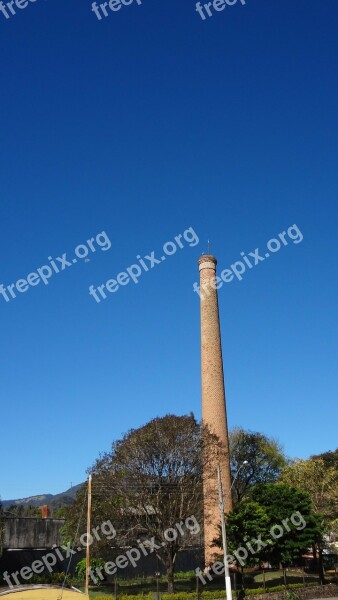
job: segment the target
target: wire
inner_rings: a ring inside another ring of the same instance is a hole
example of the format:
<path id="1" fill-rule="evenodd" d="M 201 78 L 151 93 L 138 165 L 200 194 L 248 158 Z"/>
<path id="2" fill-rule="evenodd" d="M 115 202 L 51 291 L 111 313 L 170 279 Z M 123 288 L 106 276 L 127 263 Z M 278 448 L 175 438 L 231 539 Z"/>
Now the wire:
<path id="1" fill-rule="evenodd" d="M 87 499 L 87 495 L 85 493 L 84 497 L 81 510 L 80 516 L 78 520 L 77 527 L 72 546 L 71 545 L 71 550 L 73 550 L 75 545 L 76 540 L 78 536 L 80 525 L 81 520 L 82 518 L 86 500 Z M 63 594 L 64 589 L 69 572 L 72 559 L 73 555 L 73 553 L 71 553 L 68 563 L 63 582 L 61 587 L 62 587 L 61 593 L 58 597 L 57 600 L 62 600 Z"/>

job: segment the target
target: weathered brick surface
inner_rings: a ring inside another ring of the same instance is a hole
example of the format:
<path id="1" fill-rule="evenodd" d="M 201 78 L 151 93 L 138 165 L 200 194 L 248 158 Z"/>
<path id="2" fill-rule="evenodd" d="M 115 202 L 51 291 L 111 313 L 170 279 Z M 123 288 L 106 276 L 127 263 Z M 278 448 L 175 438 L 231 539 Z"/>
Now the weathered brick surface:
<path id="1" fill-rule="evenodd" d="M 228 432 L 226 412 L 222 352 L 219 316 L 218 299 L 216 287 L 216 258 L 210 255 L 205 255 L 200 258 L 198 262 L 200 272 L 201 306 L 201 366 L 202 388 L 202 419 L 212 432 L 216 434 L 222 444 L 223 449 L 220 457 L 210 462 L 204 473 L 204 521 L 205 561 L 207 565 L 212 563 L 215 550 L 213 540 L 219 536 L 220 515 L 218 502 L 217 481 L 217 463 L 221 465 L 223 491 L 226 513 L 232 509 L 232 498 L 229 492 L 231 483 L 230 470 Z"/>

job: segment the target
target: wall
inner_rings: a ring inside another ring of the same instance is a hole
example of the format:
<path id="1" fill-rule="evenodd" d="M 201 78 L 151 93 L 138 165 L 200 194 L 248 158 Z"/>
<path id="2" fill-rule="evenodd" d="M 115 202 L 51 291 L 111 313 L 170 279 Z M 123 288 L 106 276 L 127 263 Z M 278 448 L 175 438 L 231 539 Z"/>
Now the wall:
<path id="1" fill-rule="evenodd" d="M 60 519 L 23 518 L 9 517 L 4 520 L 4 541 L 3 548 L 5 549 L 48 549 L 55 545 L 59 546 L 61 543 L 61 536 L 60 534 L 64 521 Z"/>

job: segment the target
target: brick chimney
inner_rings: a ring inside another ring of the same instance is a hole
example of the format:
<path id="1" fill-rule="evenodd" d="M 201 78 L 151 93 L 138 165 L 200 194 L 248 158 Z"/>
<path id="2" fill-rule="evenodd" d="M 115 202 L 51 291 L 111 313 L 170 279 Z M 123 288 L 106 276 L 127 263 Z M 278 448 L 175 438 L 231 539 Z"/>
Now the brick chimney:
<path id="1" fill-rule="evenodd" d="M 202 388 L 202 423 L 207 425 L 212 433 L 216 434 L 223 448 L 218 456 L 209 461 L 204 471 L 204 540 L 205 562 L 206 567 L 212 564 L 215 552 L 219 552 L 219 547 L 215 546 L 213 540 L 220 537 L 220 516 L 218 498 L 217 465 L 220 464 L 225 508 L 225 512 L 231 511 L 232 507 L 229 445 L 222 354 L 221 336 L 220 329 L 216 272 L 217 259 L 210 254 L 201 256 L 198 262 L 200 274 L 201 322 L 201 366 Z"/>

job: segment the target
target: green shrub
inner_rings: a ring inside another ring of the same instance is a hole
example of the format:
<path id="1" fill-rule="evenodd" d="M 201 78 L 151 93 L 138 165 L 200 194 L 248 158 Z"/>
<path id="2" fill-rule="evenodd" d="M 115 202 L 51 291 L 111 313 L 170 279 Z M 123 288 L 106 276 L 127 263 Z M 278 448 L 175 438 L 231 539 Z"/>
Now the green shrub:
<path id="1" fill-rule="evenodd" d="M 152 600 L 152 596 L 151 593 L 147 593 L 143 594 L 142 593 L 130 595 L 128 594 L 120 594 L 119 592 L 118 596 L 118 600 Z M 99 598 L 103 600 L 103 597 L 96 598 L 95 599 L 95 600 L 99 600 Z"/>
<path id="2" fill-rule="evenodd" d="M 76 575 L 78 579 L 83 581 L 85 580 L 86 572 L 86 558 L 84 558 L 78 562 L 75 569 Z M 98 558 L 94 558 L 90 559 L 90 566 L 94 572 L 96 568 L 100 567 L 104 567 L 105 563 L 104 559 Z"/>
<path id="3" fill-rule="evenodd" d="M 196 600 L 196 592 L 187 592 L 181 591 L 183 592 L 178 592 L 171 594 L 165 593 L 161 593 L 162 600 Z M 200 597 L 204 600 L 216 600 L 220 599 L 225 598 L 225 590 L 205 591 L 201 590 Z"/>
<path id="4" fill-rule="evenodd" d="M 293 591 L 305 586 L 301 583 L 297 583 L 295 584 L 289 584 L 286 589 L 284 585 L 279 585 L 271 587 L 267 587 L 265 591 L 263 587 L 255 588 L 245 589 L 245 596 L 263 595 L 265 592 L 268 598 L 268 593 L 286 591 L 285 600 L 300 600 L 297 592 Z M 161 593 L 162 600 L 196 600 L 196 591 L 190 592 L 181 591 L 171 594 L 165 593 Z M 201 600 L 221 600 L 225 599 L 225 590 L 205 590 L 200 587 L 200 596 Z M 143 593 L 134 594 L 120 593 L 120 589 L 118 595 L 118 600 L 152 600 L 152 593 Z M 115 600 L 113 594 L 95 596 L 95 600 Z M 233 591 L 233 597 L 236 598 L 239 594 L 241 590 Z M 307 585 L 317 585 L 315 582 Z"/>
<path id="5" fill-rule="evenodd" d="M 175 580 L 194 578 L 195 580 L 196 576 L 196 572 L 193 570 L 189 570 L 191 571 L 181 571 L 175 572 L 175 576 L 174 574 Z M 165 577 L 164 575 L 163 577 Z"/>
<path id="6" fill-rule="evenodd" d="M 70 586 L 74 583 L 71 576 L 68 574 L 66 578 L 64 572 L 55 572 L 51 573 L 47 573 L 39 575 L 34 574 L 29 581 L 30 584 L 38 584 L 63 585 L 64 581 L 66 588 Z"/>

